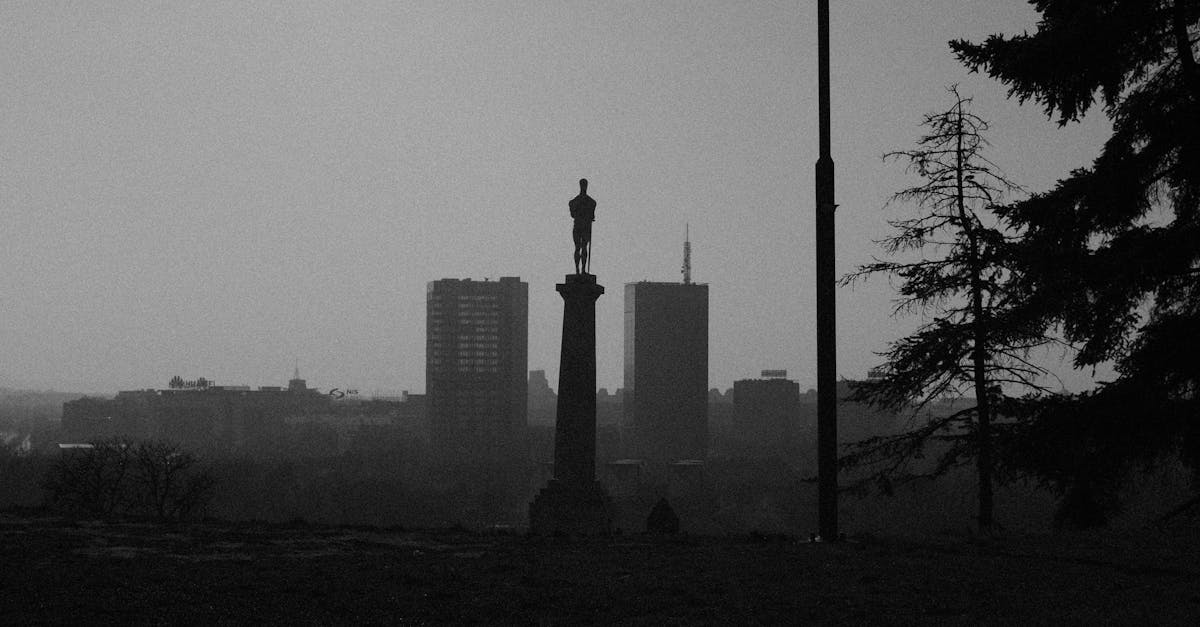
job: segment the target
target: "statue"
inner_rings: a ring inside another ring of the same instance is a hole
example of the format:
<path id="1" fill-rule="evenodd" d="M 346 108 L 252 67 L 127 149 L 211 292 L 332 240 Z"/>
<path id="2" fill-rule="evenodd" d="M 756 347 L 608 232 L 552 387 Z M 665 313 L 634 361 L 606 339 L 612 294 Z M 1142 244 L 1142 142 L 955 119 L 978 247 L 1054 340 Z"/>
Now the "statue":
<path id="1" fill-rule="evenodd" d="M 595 219 L 595 213 L 596 201 L 587 195 L 587 179 L 580 179 L 580 194 L 572 199 L 569 204 L 570 214 L 574 221 L 573 231 L 572 233 L 575 247 L 574 258 L 576 274 L 587 274 L 589 269 L 591 234 L 592 223 Z"/>

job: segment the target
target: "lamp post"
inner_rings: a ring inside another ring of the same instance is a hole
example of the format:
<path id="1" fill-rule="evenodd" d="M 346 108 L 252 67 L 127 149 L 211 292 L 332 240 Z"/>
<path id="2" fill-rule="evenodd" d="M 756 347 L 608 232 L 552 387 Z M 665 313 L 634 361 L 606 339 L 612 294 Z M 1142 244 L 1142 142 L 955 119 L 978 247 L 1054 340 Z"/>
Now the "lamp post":
<path id="1" fill-rule="evenodd" d="M 829 24 L 829 0 L 818 0 L 819 124 L 819 158 L 815 167 L 816 214 L 817 351 L 818 429 L 818 524 L 820 536 L 828 542 L 838 539 L 836 344 L 835 242 L 834 217 L 836 206 L 834 199 L 835 170 L 830 147 Z"/>

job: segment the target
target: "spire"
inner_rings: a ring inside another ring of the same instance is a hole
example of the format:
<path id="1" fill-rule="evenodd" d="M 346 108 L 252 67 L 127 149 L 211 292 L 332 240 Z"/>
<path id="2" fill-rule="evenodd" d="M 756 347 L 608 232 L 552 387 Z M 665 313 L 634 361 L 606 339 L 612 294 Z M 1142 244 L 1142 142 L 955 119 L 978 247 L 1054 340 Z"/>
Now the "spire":
<path id="1" fill-rule="evenodd" d="M 691 257 L 690 234 L 690 225 L 685 222 L 685 232 L 684 257 L 682 269 L 684 284 L 691 284 Z"/>
<path id="2" fill-rule="evenodd" d="M 307 392 L 306 382 L 300 378 L 298 366 L 298 358 L 292 379 L 288 383 L 288 390 L 294 392 Z"/>

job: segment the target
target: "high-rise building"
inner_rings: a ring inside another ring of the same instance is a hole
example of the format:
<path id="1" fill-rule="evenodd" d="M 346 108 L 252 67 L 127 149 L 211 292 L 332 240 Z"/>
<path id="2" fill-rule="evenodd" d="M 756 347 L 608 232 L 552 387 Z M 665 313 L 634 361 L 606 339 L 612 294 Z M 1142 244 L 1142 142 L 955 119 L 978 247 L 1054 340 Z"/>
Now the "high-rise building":
<path id="1" fill-rule="evenodd" d="M 624 305 L 624 430 L 632 455 L 658 463 L 704 459 L 707 453 L 708 347 L 708 285 L 690 283 L 690 273 L 685 272 L 686 283 L 642 282 L 625 284 Z"/>
<path id="2" fill-rule="evenodd" d="M 775 455 L 788 459 L 799 449 L 802 433 L 799 383 L 786 379 L 786 371 L 763 371 L 763 378 L 734 381 L 734 431 L 745 449 L 744 452 L 754 455 Z"/>
<path id="3" fill-rule="evenodd" d="M 473 465 L 524 462 L 527 455 L 525 442 L 527 395 L 528 284 L 515 277 L 503 277 L 499 281 L 444 279 L 430 282 L 427 287 L 426 399 L 434 453 L 439 461 L 459 465 Z"/>

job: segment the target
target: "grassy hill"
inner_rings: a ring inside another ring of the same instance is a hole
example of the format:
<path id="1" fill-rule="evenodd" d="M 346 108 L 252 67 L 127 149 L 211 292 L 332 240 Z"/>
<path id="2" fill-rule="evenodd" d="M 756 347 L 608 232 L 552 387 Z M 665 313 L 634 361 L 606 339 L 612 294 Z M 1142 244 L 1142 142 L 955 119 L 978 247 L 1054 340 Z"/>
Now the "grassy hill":
<path id="1" fill-rule="evenodd" d="M 860 538 L 838 544 L 814 544 L 784 537 L 660 538 L 638 535 L 592 540 L 333 526 L 208 523 L 164 527 L 138 522 L 78 522 L 28 513 L 0 514 L 0 623 L 242 623 L 313 624 L 344 623 L 433 624 L 456 623 L 792 624 L 816 622 L 891 623 L 1116 623 L 1195 624 L 1200 618 L 1200 536 L 1194 519 L 1137 531 L 988 538 L 941 535 L 919 540 Z"/>

